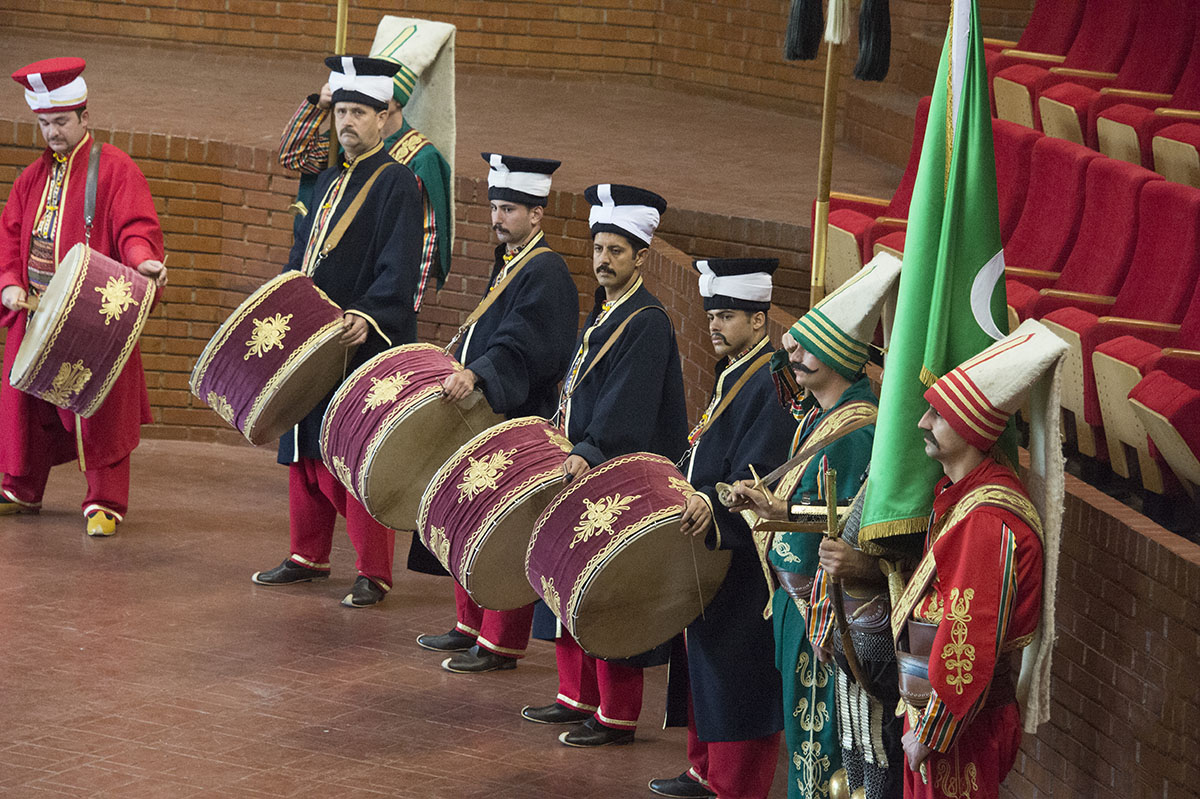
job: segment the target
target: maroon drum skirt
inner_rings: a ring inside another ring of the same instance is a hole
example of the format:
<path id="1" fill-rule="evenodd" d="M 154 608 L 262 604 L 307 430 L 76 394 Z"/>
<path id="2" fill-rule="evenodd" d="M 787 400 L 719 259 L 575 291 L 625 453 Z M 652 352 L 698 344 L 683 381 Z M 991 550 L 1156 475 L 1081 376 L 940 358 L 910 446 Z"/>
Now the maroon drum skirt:
<path id="1" fill-rule="evenodd" d="M 501 423 L 469 440 L 443 464 L 429 483 L 419 509 L 417 531 L 424 544 L 482 608 L 511 611 L 538 599 L 525 576 L 524 560 L 534 522 L 563 484 L 563 464 L 572 447 L 560 430 L 539 417 L 523 417 Z"/>
<path id="2" fill-rule="evenodd" d="M 695 491 L 668 459 L 645 452 L 615 458 L 593 469 L 561 491 L 537 520 L 526 555 L 526 573 L 531 585 L 587 653 L 604 658 L 624 658 L 643 653 L 671 639 L 699 615 L 718 590 L 728 568 L 730 552 L 708 550 L 701 539 L 680 533 L 680 520 L 687 500 Z"/>
<path id="3" fill-rule="evenodd" d="M 86 417 L 93 415 L 108 395 L 133 351 L 153 305 L 155 284 L 140 273 L 79 243 L 68 250 L 39 300 L 38 310 L 31 314 L 9 378 L 13 387 Z"/>
<path id="4" fill-rule="evenodd" d="M 418 512 L 424 490 L 439 467 L 467 440 L 502 420 L 490 407 L 479 390 L 458 403 L 444 403 L 441 398 L 443 381 L 463 366 L 432 344 L 407 344 L 387 350 L 361 365 L 337 390 L 323 418 L 320 443 L 325 465 L 382 525 L 399 530 L 416 530 Z"/>
<path id="5" fill-rule="evenodd" d="M 268 281 L 245 300 L 224 323 L 203 350 L 193 370 L 190 382 L 191 392 L 256 445 L 272 441 L 301 421 L 341 380 L 353 351 L 340 344 L 343 312 L 310 278 L 297 271 L 288 271 Z"/>

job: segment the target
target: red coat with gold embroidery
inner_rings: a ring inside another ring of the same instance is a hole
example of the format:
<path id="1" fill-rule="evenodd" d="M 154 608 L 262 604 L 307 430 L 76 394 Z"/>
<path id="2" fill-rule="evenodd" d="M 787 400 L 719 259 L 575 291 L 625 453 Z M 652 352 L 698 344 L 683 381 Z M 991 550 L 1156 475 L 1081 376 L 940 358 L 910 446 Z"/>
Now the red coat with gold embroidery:
<path id="1" fill-rule="evenodd" d="M 163 259 L 163 237 L 146 179 L 128 155 L 111 145 L 103 144 L 97 188 L 96 216 L 89 243 L 92 249 L 134 268 L 143 261 Z M 152 419 L 139 350 L 136 346 L 105 402 L 91 418 L 81 420 L 82 446 L 87 468 L 110 465 L 124 458 L 138 445 L 141 424 L 151 423 Z M 0 217 L 0 287 L 18 285 L 28 289 L 27 265 L 31 238 L 48 178 L 53 174 L 53 153 L 48 149 L 16 179 Z M 3 379 L 0 383 L 0 473 L 28 474 L 30 439 L 28 425 L 32 404 L 44 401 L 11 388 L 8 378 L 14 359 L 25 332 L 27 313 L 0 308 L 0 324 L 9 329 L 4 346 Z M 84 241 L 84 195 L 92 138 L 88 134 L 70 154 L 56 248 L 57 261 L 75 244 Z M 76 443 L 63 436 L 52 454 L 55 464 L 76 458 Z M 71 412 L 59 410 L 65 428 L 73 433 L 76 417 Z"/>
<path id="2" fill-rule="evenodd" d="M 925 543 L 936 564 L 936 577 L 912 613 L 915 618 L 939 624 L 928 666 L 933 695 L 915 726 L 919 740 L 936 751 L 945 753 L 960 736 L 971 736 L 971 720 L 982 707 L 999 657 L 1019 648 L 1035 630 L 1040 617 L 1042 597 L 1043 551 L 1038 534 L 1025 519 L 1037 520 L 1024 488 L 1013 471 L 988 458 L 956 484 L 944 478 L 937 486 L 934 507 L 933 541 Z"/>

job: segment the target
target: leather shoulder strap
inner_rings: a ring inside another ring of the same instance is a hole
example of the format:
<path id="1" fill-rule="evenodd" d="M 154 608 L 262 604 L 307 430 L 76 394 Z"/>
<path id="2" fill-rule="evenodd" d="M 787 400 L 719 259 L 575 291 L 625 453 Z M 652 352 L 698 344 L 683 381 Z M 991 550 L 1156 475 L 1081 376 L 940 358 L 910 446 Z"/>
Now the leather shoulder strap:
<path id="1" fill-rule="evenodd" d="M 340 217 L 337 224 L 325 240 L 320 254 L 322 258 L 338 246 L 341 239 L 361 208 L 374 183 L 379 176 L 392 162 L 386 162 L 379 165 L 356 195 L 344 214 Z"/>
<path id="2" fill-rule="evenodd" d="M 474 325 L 498 299 L 503 292 L 512 282 L 525 265 L 537 255 L 553 251 L 548 247 L 540 246 L 521 254 L 518 260 L 509 265 L 509 270 L 503 279 L 493 287 L 460 326 L 449 343 L 443 351 L 449 353 L 465 331 Z"/>
<path id="3" fill-rule="evenodd" d="M 103 145 L 98 141 L 94 141 L 90 151 L 89 164 L 85 187 L 85 207 L 84 211 L 85 231 L 85 242 L 90 247 L 90 233 L 94 223 L 97 199 L 99 164 Z"/>
<path id="4" fill-rule="evenodd" d="M 568 398 L 574 394 L 578 387 L 608 352 L 620 337 L 634 317 L 647 310 L 656 310 L 661 311 L 673 328 L 669 315 L 663 307 L 655 305 L 649 305 L 636 309 L 623 320 L 600 348 L 588 366 L 573 384 L 567 396 Z"/>

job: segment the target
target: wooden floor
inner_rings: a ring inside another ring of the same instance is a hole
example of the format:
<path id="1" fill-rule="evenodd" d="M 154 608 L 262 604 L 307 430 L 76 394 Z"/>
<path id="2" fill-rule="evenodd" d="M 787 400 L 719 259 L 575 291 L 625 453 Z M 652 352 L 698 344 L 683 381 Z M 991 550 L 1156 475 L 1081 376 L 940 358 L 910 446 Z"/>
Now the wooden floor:
<path id="1" fill-rule="evenodd" d="M 341 526 L 335 534 L 332 578 L 324 583 L 277 588 L 254 586 L 251 572 L 276 565 L 287 555 L 286 471 L 267 449 L 148 440 L 133 454 L 133 492 L 127 520 L 112 540 L 87 539 L 79 510 L 85 482 L 72 464 L 54 469 L 42 514 L 0 519 L 0 797 L 97 797 L 197 799 L 204 797 L 392 797 L 473 799 L 648 797 L 647 780 L 676 775 L 686 768 L 684 731 L 661 729 L 666 668 L 648 670 L 638 741 L 629 746 L 592 750 L 569 749 L 554 740 L 560 729 L 524 722 L 517 714 L 522 705 L 552 702 L 557 687 L 552 644 L 536 641 L 516 671 L 473 676 L 453 675 L 438 667 L 442 656 L 418 648 L 413 639 L 423 632 L 445 632 L 455 621 L 449 581 L 397 570 L 395 590 L 377 607 L 352 611 L 338 605 L 354 578 L 353 552 Z M 402 564 L 408 536 L 399 536 L 397 561 Z M 776 771 L 776 796 L 784 796 L 782 768 Z"/>

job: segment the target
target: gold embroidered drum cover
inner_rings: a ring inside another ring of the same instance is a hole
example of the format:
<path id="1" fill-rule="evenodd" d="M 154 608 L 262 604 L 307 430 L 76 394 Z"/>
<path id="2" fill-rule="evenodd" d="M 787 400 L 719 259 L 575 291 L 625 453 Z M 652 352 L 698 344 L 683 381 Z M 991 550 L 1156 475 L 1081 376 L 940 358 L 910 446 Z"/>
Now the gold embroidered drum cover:
<path id="1" fill-rule="evenodd" d="M 548 506 L 535 525 L 525 559 L 528 581 L 587 653 L 604 658 L 623 658 L 643 653 L 672 638 L 699 615 L 718 590 L 729 567 L 730 552 L 708 550 L 702 541 L 680 532 L 681 513 L 694 490 L 670 460 L 650 453 L 636 453 L 607 461 L 570 484 Z"/>
<path id="2" fill-rule="evenodd" d="M 323 418 L 320 441 L 323 460 L 328 468 L 377 521 L 395 530 L 415 530 L 422 496 L 433 475 L 454 452 L 473 436 L 503 420 L 492 411 L 479 389 L 457 403 L 442 402 L 442 385 L 446 378 L 463 367 L 451 356 L 432 344 L 407 344 L 390 349 L 367 361 L 348 377 L 335 393 Z"/>
<path id="3" fill-rule="evenodd" d="M 85 417 L 93 415 L 108 395 L 132 353 L 152 308 L 156 285 L 140 273 L 79 243 L 73 246 L 62 259 L 40 300 L 36 311 L 31 314 L 9 378 L 12 386 Z"/>
<path id="4" fill-rule="evenodd" d="M 525 576 L 524 561 L 532 528 L 538 517 L 563 485 L 563 464 L 573 447 L 560 430 L 539 417 L 522 417 L 500 423 L 468 441 L 441 466 L 427 487 L 419 511 L 418 532 L 423 543 L 479 605 L 492 610 L 512 610 L 538 599 Z"/>
<path id="5" fill-rule="evenodd" d="M 250 295 L 221 326 L 203 350 L 193 370 L 190 382 L 191 392 L 256 445 L 270 442 L 301 421 L 340 381 L 352 352 L 338 342 L 342 332 L 342 309 L 301 272 L 290 271 L 274 277 Z"/>

